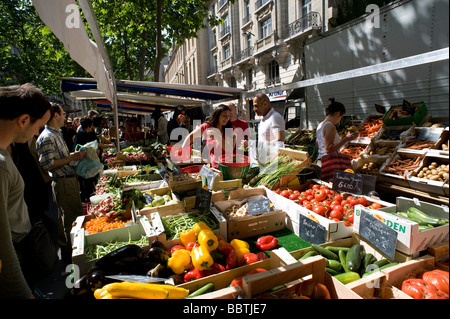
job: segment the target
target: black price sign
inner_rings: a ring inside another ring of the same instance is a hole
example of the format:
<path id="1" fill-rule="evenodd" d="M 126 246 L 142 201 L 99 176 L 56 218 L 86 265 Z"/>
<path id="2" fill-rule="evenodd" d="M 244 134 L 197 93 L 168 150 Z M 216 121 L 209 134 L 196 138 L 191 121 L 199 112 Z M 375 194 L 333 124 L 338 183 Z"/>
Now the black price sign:
<path id="1" fill-rule="evenodd" d="M 258 200 L 250 201 L 248 203 L 247 214 L 250 215 L 254 215 L 266 213 L 270 211 L 270 200 L 268 199 L 260 199 L 262 200 Z"/>
<path id="2" fill-rule="evenodd" d="M 197 209 L 201 212 L 204 213 L 209 211 L 210 210 L 212 194 L 211 192 L 200 187 L 201 188 L 197 188 L 195 202 L 195 209 Z"/>
<path id="3" fill-rule="evenodd" d="M 378 104 L 375 104 L 375 107 L 378 113 L 385 114 L 386 112 L 386 107 L 383 106 Z"/>
<path id="4" fill-rule="evenodd" d="M 319 245 L 326 242 L 327 233 L 326 228 L 313 220 L 301 214 L 300 215 L 299 234 L 301 238 L 310 243 Z"/>
<path id="5" fill-rule="evenodd" d="M 422 128 L 420 133 L 418 137 L 418 140 L 427 141 L 437 142 L 441 138 L 442 130 L 443 129 L 427 128 Z"/>
<path id="6" fill-rule="evenodd" d="M 217 174 L 218 173 L 213 172 L 207 165 L 203 165 L 199 173 L 200 174 L 205 176 L 207 181 L 207 186 L 210 191 L 213 187 L 214 181 Z"/>
<path id="7" fill-rule="evenodd" d="M 410 101 L 403 100 L 402 108 L 407 112 L 412 115 L 415 113 L 416 109 L 415 105 L 409 102 Z"/>
<path id="8" fill-rule="evenodd" d="M 363 191 L 363 176 L 360 174 L 353 173 L 341 171 L 339 170 L 335 170 L 333 180 L 333 190 L 346 192 L 357 195 L 361 195 Z"/>
<path id="9" fill-rule="evenodd" d="M 359 232 L 361 236 L 371 243 L 377 248 L 384 253 L 391 259 L 394 259 L 398 233 L 380 220 L 374 217 L 363 209 L 361 209 Z"/>

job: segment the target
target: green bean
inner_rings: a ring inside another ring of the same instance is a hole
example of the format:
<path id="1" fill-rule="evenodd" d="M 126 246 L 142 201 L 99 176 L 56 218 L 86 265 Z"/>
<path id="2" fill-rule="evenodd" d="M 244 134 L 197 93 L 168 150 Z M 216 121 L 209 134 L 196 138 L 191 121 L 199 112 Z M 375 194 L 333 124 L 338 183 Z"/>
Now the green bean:
<path id="1" fill-rule="evenodd" d="M 103 245 L 100 244 L 88 246 L 85 249 L 84 256 L 85 254 L 85 260 L 89 261 L 93 260 L 98 259 L 115 250 L 126 245 L 130 244 L 134 244 L 143 247 L 148 245 L 148 238 L 144 235 L 138 240 L 132 241 L 129 233 L 129 240 L 125 242 L 114 242 L 106 243 Z"/>
<path id="2" fill-rule="evenodd" d="M 168 240 L 171 240 L 179 238 L 181 232 L 191 229 L 196 223 L 202 221 L 206 223 L 211 229 L 215 229 L 218 227 L 218 223 L 213 215 L 209 213 L 185 213 L 173 215 L 166 216 L 161 218 L 163 223 Z"/>

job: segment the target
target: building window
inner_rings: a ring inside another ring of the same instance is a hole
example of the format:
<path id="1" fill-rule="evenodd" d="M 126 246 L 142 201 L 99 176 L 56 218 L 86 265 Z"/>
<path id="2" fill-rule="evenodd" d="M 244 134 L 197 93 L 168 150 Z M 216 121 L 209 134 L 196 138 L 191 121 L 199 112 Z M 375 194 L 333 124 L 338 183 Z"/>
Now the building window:
<path id="1" fill-rule="evenodd" d="M 249 22 L 250 20 L 250 1 L 248 0 L 246 1 L 244 1 L 244 10 L 243 14 L 244 18 L 243 19 L 243 24 L 245 24 Z"/>
<path id="2" fill-rule="evenodd" d="M 268 65 L 268 78 L 266 82 L 267 85 L 272 85 L 278 83 L 280 83 L 280 76 L 279 65 L 277 61 L 276 60 L 272 60 Z"/>
<path id="3" fill-rule="evenodd" d="M 264 38 L 268 36 L 272 33 L 272 26 L 271 19 L 269 16 L 269 18 L 261 22 L 261 38 Z"/>
<path id="4" fill-rule="evenodd" d="M 227 15 L 223 17 L 224 22 L 222 26 L 221 37 L 225 36 L 226 34 L 230 32 L 230 25 L 229 16 Z"/>
<path id="5" fill-rule="evenodd" d="M 304 17 L 308 15 L 311 11 L 311 9 L 312 3 L 311 5 L 311 0 L 302 0 L 302 17 Z"/>
<path id="6" fill-rule="evenodd" d="M 230 56 L 230 44 L 228 44 L 224 46 L 223 51 L 223 60 L 225 60 L 229 58 Z"/>
<path id="7" fill-rule="evenodd" d="M 247 77 L 246 82 L 248 83 L 246 83 L 249 88 L 249 89 L 253 89 L 252 84 L 253 86 L 253 70 L 251 67 L 247 72 Z"/>
<path id="8" fill-rule="evenodd" d="M 236 77 L 231 77 L 230 80 L 230 87 L 235 88 L 237 88 L 237 82 L 235 78 Z"/>

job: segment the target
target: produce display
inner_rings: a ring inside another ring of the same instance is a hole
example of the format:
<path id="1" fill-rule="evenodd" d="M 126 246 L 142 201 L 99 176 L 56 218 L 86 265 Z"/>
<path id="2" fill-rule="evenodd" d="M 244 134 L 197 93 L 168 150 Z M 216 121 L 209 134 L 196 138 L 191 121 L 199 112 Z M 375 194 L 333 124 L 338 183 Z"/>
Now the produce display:
<path id="1" fill-rule="evenodd" d="M 422 159 L 421 156 L 416 156 L 412 158 L 403 158 L 399 157 L 395 159 L 385 166 L 383 171 L 387 173 L 390 173 L 395 175 L 404 176 L 405 176 L 406 171 L 411 172 L 418 168 L 420 164 Z"/>
<path id="2" fill-rule="evenodd" d="M 380 117 L 373 116 L 369 116 L 359 129 L 359 137 L 364 137 L 371 138 L 375 136 L 382 127 L 383 125 L 382 118 Z"/>
<path id="3" fill-rule="evenodd" d="M 426 148 L 429 148 L 435 145 L 437 143 L 432 141 L 426 140 L 421 140 L 413 138 L 414 139 L 409 139 L 404 142 L 402 146 L 404 148 L 406 148 L 414 150 L 422 150 Z"/>
<path id="4" fill-rule="evenodd" d="M 388 156 L 392 154 L 393 154 L 397 147 L 397 145 L 389 144 L 385 144 L 382 146 L 379 144 L 375 144 L 373 148 L 372 148 L 368 151 L 368 155 L 373 155 Z"/>
<path id="5" fill-rule="evenodd" d="M 411 206 L 406 212 L 399 212 L 395 213 L 396 216 L 410 220 L 419 224 L 419 231 L 422 231 L 449 224 L 449 220 L 444 218 L 439 218 L 433 217 L 418 209 Z"/>
<path id="6" fill-rule="evenodd" d="M 382 164 L 378 163 L 374 161 L 370 161 L 355 169 L 355 173 L 371 175 L 378 175 Z"/>
<path id="7" fill-rule="evenodd" d="M 340 153 L 342 154 L 349 155 L 350 159 L 352 160 L 357 159 L 359 158 L 361 154 L 366 148 L 366 146 L 354 145 L 348 145 L 348 146 L 341 150 Z"/>
<path id="8" fill-rule="evenodd" d="M 428 166 L 421 168 L 417 174 L 414 171 L 412 175 L 417 177 L 420 178 L 428 179 L 434 181 L 438 181 L 443 182 L 448 181 L 449 177 L 449 165 L 447 164 L 448 165 L 443 164 L 439 165 L 435 162 L 431 162 Z"/>
<path id="9" fill-rule="evenodd" d="M 412 278 L 404 280 L 401 287 L 401 290 L 408 295 L 415 299 L 449 299 L 449 272 L 438 269 L 433 270 L 424 272 L 419 274 L 418 278 Z"/>

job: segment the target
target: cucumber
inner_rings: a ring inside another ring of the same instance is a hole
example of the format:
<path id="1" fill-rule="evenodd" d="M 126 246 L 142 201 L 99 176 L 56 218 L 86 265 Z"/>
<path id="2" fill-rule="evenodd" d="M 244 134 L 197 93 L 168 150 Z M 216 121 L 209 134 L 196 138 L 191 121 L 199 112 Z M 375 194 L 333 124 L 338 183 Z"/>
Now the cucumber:
<path id="1" fill-rule="evenodd" d="M 200 288 L 196 290 L 187 296 L 186 298 L 190 298 L 194 297 L 210 292 L 214 290 L 214 284 L 212 283 L 208 283 L 206 284 Z"/>
<path id="2" fill-rule="evenodd" d="M 311 244 L 311 247 L 319 254 L 326 258 L 331 259 L 338 260 L 338 256 L 334 253 L 328 250 L 321 246 L 315 244 Z"/>
<path id="3" fill-rule="evenodd" d="M 326 259 L 326 267 L 330 268 L 338 272 L 340 272 L 343 268 L 340 262 L 336 260 L 328 259 Z"/>
<path id="4" fill-rule="evenodd" d="M 380 260 L 373 263 L 373 264 L 378 267 L 381 267 L 390 263 L 391 262 L 387 259 L 382 259 Z"/>
<path id="5" fill-rule="evenodd" d="M 331 268 L 327 267 L 325 267 L 326 272 L 332 276 L 336 276 L 337 275 L 341 273 Z"/>
<path id="6" fill-rule="evenodd" d="M 346 257 L 346 253 L 342 250 L 338 252 L 340 262 L 344 270 L 344 272 L 348 272 L 350 271 L 347 266 Z"/>
<path id="7" fill-rule="evenodd" d="M 309 250 L 311 251 L 306 252 L 303 256 L 298 259 L 299 261 L 302 260 L 306 259 L 313 256 L 317 255 L 317 252 L 313 250 Z"/>
<path id="8" fill-rule="evenodd" d="M 345 284 L 352 282 L 361 278 L 359 274 L 357 272 L 349 271 L 351 272 L 347 272 L 335 275 L 334 277 L 342 283 Z"/>
<path id="9" fill-rule="evenodd" d="M 341 250 L 344 250 L 342 251 L 346 252 L 351 248 L 349 247 L 344 247 L 330 246 L 326 246 L 325 248 L 335 253 L 337 253 Z"/>
<path id="10" fill-rule="evenodd" d="M 369 253 L 365 255 L 363 265 L 363 267 L 364 273 L 368 265 L 373 263 L 377 261 L 376 257 L 373 254 Z"/>
<path id="11" fill-rule="evenodd" d="M 396 262 L 391 262 L 393 263 L 389 263 L 381 267 L 374 269 L 371 271 L 367 272 L 363 274 L 362 278 L 366 277 L 372 274 L 382 270 L 393 266 L 398 265 L 398 263 Z"/>
<path id="12" fill-rule="evenodd" d="M 432 229 L 435 227 L 431 225 L 419 225 L 419 231 L 422 231 Z"/>
<path id="13" fill-rule="evenodd" d="M 349 270 L 353 272 L 357 272 L 359 270 L 363 256 L 364 252 L 364 248 L 362 245 L 356 244 L 350 248 L 346 255 L 346 263 Z"/>

